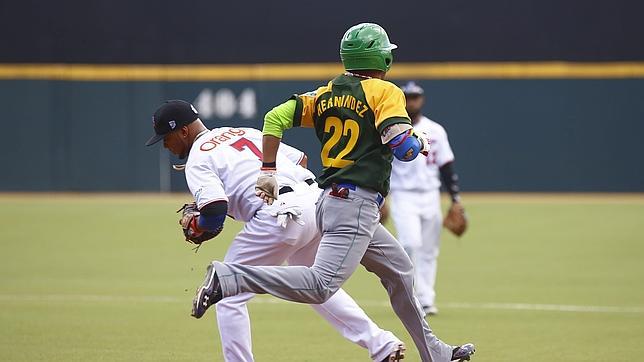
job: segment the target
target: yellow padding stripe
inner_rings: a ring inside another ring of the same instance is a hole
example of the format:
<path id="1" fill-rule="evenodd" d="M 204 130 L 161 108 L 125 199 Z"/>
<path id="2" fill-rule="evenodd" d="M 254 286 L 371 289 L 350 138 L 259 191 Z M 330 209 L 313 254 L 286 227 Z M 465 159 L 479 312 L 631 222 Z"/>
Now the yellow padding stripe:
<path id="1" fill-rule="evenodd" d="M 326 80 L 344 71 L 339 63 L 294 63 L 292 64 L 239 64 L 217 65 L 107 65 L 77 64 L 0 64 L 0 80 L 18 79 L 31 80 L 102 81 L 233 81 Z M 570 62 L 447 62 L 443 63 L 395 63 L 388 75 L 388 79 L 563 79 L 569 78 L 596 79 L 644 78 L 644 62 L 596 62 L 592 63 Z"/>

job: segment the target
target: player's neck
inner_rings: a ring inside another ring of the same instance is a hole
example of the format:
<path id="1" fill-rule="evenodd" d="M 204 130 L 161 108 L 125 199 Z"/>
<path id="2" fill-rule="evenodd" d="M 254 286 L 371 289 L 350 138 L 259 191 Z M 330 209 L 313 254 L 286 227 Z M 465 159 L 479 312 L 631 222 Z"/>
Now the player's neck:
<path id="1" fill-rule="evenodd" d="M 416 114 L 410 116 L 412 124 L 412 125 L 416 125 L 421 119 L 422 118 L 422 114 L 420 112 Z"/>
<path id="2" fill-rule="evenodd" d="M 198 119 L 197 120 L 190 124 L 188 128 L 189 132 L 188 139 L 191 146 L 197 138 L 198 137 L 208 131 L 208 127 L 207 129 L 204 124 Z"/>
<path id="3" fill-rule="evenodd" d="M 369 79 L 371 78 L 384 79 L 386 73 L 382 71 L 374 70 L 355 70 L 353 71 L 346 71 L 345 73 L 346 75 L 359 77 Z"/>

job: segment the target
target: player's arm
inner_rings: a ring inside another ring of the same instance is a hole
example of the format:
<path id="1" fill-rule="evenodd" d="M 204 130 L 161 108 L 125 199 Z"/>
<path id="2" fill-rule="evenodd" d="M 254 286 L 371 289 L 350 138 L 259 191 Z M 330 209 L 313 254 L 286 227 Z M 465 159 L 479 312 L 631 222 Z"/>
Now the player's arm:
<path id="1" fill-rule="evenodd" d="M 459 196 L 460 189 L 458 183 L 458 176 L 454 170 L 453 161 L 452 161 L 445 164 L 439 168 L 442 184 L 450 195 L 452 200 L 452 202 L 456 203 L 460 202 L 460 194 Z"/>
<path id="2" fill-rule="evenodd" d="M 224 223 L 227 215 L 228 207 L 228 202 L 223 200 L 217 201 L 208 204 L 199 209 L 200 214 L 196 224 L 197 230 L 214 232 L 223 228 Z"/>
<path id="3" fill-rule="evenodd" d="M 447 133 L 443 127 L 440 126 L 435 129 L 434 134 L 436 142 L 433 152 L 435 156 L 435 161 L 439 168 L 442 184 L 450 195 L 454 204 L 460 202 L 458 178 L 453 166 L 455 157 L 450 145 L 448 138 Z"/>
<path id="4" fill-rule="evenodd" d="M 263 153 L 261 172 L 255 188 L 257 196 L 261 198 L 269 205 L 277 198 L 278 192 L 277 182 L 275 178 L 276 168 L 276 159 L 283 133 L 287 129 L 291 128 L 293 124 L 293 117 L 296 106 L 296 101 L 291 99 L 286 102 L 279 105 L 267 113 L 264 120 L 262 147 L 262 155 Z"/>
<path id="5" fill-rule="evenodd" d="M 195 205 L 196 209 L 190 213 L 184 212 L 181 222 L 186 238 L 190 235 L 196 240 L 204 241 L 216 236 L 222 231 L 228 210 L 228 202 L 223 185 L 220 179 L 211 169 L 207 164 L 196 164 L 186 168 L 186 180 L 189 188 L 195 199 Z"/>
<path id="6" fill-rule="evenodd" d="M 392 152 L 397 159 L 404 162 L 408 162 L 416 158 L 421 153 L 425 155 L 428 155 L 430 148 L 430 143 L 427 135 L 420 132 L 416 132 L 411 128 L 407 128 L 407 124 L 397 124 L 390 126 L 390 129 L 386 131 L 395 135 L 386 143 L 392 151 Z"/>
<path id="7" fill-rule="evenodd" d="M 282 137 L 284 131 L 295 126 L 306 126 L 310 127 L 313 125 L 312 112 L 314 101 L 314 95 L 310 93 L 309 94 L 298 96 L 294 96 L 287 101 L 277 106 L 267 113 L 264 119 L 262 148 L 263 154 L 261 173 L 257 181 L 256 188 L 256 195 L 261 198 L 270 205 L 277 198 L 278 192 L 278 188 L 276 180 L 274 176 L 277 169 L 276 159 Z"/>
<path id="8" fill-rule="evenodd" d="M 365 90 L 369 104 L 374 111 L 376 126 L 381 136 L 382 143 L 387 145 L 391 150 L 394 156 L 401 161 L 410 161 L 416 158 L 419 153 L 427 154 L 429 150 L 429 143 L 424 134 L 414 132 L 411 122 L 405 108 L 405 100 L 404 95 L 400 89 L 391 83 L 378 81 L 374 81 L 368 82 Z"/>
<path id="9" fill-rule="evenodd" d="M 313 118 L 312 118 L 315 99 L 315 93 L 311 92 L 303 95 L 294 95 L 287 101 L 275 107 L 265 115 L 263 129 L 263 162 L 270 164 L 275 163 L 277 154 L 284 131 L 294 127 L 313 127 Z"/>

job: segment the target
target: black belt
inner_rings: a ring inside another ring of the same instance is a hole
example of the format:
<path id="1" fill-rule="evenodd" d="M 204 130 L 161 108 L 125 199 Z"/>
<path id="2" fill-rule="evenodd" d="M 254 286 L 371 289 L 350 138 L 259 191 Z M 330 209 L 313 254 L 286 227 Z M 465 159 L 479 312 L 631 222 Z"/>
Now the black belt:
<path id="1" fill-rule="evenodd" d="M 278 192 L 279 195 L 294 191 L 292 187 L 288 186 L 284 186 L 280 188 Z M 303 181 L 309 185 L 311 185 L 316 182 L 312 179 L 307 179 Z"/>

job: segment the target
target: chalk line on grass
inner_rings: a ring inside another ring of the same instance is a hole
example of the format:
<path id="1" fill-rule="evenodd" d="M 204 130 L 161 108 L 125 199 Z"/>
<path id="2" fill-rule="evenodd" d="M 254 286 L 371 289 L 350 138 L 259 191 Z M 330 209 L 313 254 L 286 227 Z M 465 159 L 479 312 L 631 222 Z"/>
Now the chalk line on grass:
<path id="1" fill-rule="evenodd" d="M 532 311 L 555 312 L 594 313 L 625 313 L 644 314 L 644 307 L 630 306 L 599 306 L 556 304 L 505 303 L 496 302 L 484 303 L 462 302 L 445 302 L 440 304 L 442 309 L 497 310 L 504 311 Z M 70 294 L 44 294 L 40 295 L 22 294 L 0 294 L 0 302 L 56 302 L 121 303 L 191 303 L 192 296 L 183 297 L 142 295 L 143 296 Z M 289 302 L 269 296 L 257 296 L 251 300 L 251 303 L 266 304 L 280 304 Z M 390 307 L 389 301 L 380 300 L 359 300 L 358 304 L 365 307 Z"/>

